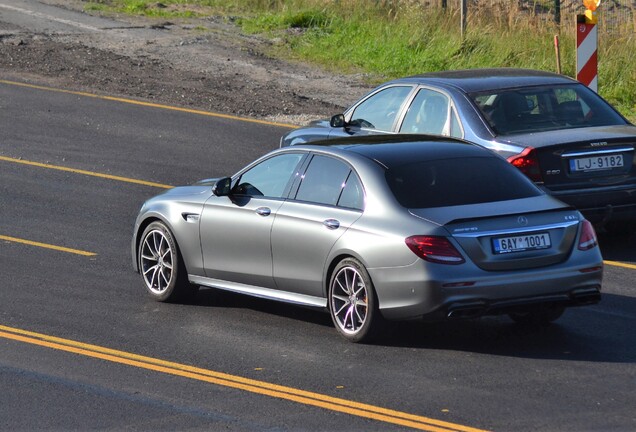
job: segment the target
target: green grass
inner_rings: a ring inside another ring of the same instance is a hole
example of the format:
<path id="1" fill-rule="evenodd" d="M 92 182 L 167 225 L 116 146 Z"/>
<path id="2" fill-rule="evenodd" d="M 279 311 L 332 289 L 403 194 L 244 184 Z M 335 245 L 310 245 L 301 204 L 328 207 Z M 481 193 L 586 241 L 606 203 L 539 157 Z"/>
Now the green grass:
<path id="1" fill-rule="evenodd" d="M 423 6 L 425 2 L 395 0 L 162 0 L 163 7 L 157 7 L 157 1 L 141 0 L 104 0 L 87 4 L 87 8 L 98 7 L 127 13 L 160 16 L 166 14 L 219 15 L 238 17 L 236 21 L 243 31 L 276 39 L 272 54 L 315 63 L 337 72 L 359 72 L 367 74 L 371 84 L 398 77 L 439 70 L 490 67 L 520 67 L 556 71 L 556 64 L 553 40 L 555 33 L 560 35 L 562 74 L 575 76 L 575 28 L 573 22 L 574 12 L 564 15 L 561 28 L 556 27 L 545 14 L 521 11 L 509 0 L 495 8 L 482 8 L 470 11 L 467 34 L 461 38 L 458 11 Z M 635 66 L 636 36 L 632 28 L 610 33 L 599 32 L 599 93 L 632 121 L 636 123 L 636 70 Z"/>
<path id="2" fill-rule="evenodd" d="M 207 1 L 171 0 L 158 0 L 154 1 L 146 0 L 89 0 L 83 8 L 87 11 L 113 12 L 162 18 L 188 18 L 203 17 L 215 11 L 205 3 L 214 3 Z"/>

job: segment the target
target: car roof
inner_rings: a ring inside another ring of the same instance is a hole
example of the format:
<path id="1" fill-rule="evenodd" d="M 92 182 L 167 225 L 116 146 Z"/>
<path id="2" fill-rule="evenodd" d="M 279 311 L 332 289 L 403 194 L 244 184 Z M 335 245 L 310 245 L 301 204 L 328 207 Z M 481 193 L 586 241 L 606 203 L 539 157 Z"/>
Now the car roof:
<path id="1" fill-rule="evenodd" d="M 492 68 L 488 69 L 474 69 L 434 72 L 398 79 L 389 83 L 395 83 L 435 84 L 442 86 L 452 86 L 460 89 L 466 93 L 528 86 L 547 85 L 577 84 L 576 80 L 566 76 L 544 71 L 512 68 Z"/>
<path id="2" fill-rule="evenodd" d="M 346 137 L 313 142 L 308 145 L 302 145 L 296 147 L 319 147 L 325 149 L 332 149 L 334 153 L 354 153 L 375 161 L 388 168 L 403 165 L 410 162 L 440 159 L 474 157 L 497 157 L 494 153 L 479 146 L 465 141 L 448 137 L 402 134 L 393 135 L 370 135 L 358 137 Z"/>

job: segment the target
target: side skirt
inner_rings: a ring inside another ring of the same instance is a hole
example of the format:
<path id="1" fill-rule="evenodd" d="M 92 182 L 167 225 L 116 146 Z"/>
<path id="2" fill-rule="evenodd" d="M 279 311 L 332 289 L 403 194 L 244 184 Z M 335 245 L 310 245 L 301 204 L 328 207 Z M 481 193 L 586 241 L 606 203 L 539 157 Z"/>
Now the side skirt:
<path id="1" fill-rule="evenodd" d="M 197 285 L 229 291 L 248 295 L 261 298 L 279 301 L 294 304 L 318 308 L 327 308 L 327 299 L 325 298 L 293 293 L 250 285 L 231 282 L 194 275 L 187 275 L 190 282 Z"/>

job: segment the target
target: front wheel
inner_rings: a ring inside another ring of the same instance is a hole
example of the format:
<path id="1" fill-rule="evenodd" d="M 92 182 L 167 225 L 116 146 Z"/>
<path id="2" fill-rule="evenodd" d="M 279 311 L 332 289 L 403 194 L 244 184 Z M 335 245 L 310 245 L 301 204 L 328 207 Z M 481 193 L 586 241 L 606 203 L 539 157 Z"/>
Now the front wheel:
<path id="1" fill-rule="evenodd" d="M 550 305 L 539 306 L 518 312 L 510 313 L 509 316 L 512 320 L 519 324 L 526 325 L 546 325 L 556 320 L 561 317 L 565 310 L 564 306 Z"/>
<path id="2" fill-rule="evenodd" d="M 194 288 L 188 282 L 185 268 L 175 240 L 169 229 L 162 222 L 152 222 L 143 232 L 138 251 L 138 260 L 145 287 L 152 297 L 158 301 L 166 302 L 182 300 L 188 297 L 194 292 Z"/>
<path id="3" fill-rule="evenodd" d="M 367 271 L 359 261 L 353 258 L 346 258 L 339 263 L 334 270 L 329 285 L 329 307 L 332 319 L 337 330 L 343 337 L 352 342 L 369 342 L 378 336 L 382 319 L 378 308 L 377 301 L 373 285 Z"/>

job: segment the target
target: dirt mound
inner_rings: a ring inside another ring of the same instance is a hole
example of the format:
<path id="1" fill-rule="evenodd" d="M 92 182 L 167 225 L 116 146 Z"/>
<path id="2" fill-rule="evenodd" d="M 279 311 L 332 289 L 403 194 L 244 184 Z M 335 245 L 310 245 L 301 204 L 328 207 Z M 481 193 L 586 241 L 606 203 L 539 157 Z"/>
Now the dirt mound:
<path id="1" fill-rule="evenodd" d="M 268 41 L 255 37 L 242 35 L 235 27 L 216 19 L 165 22 L 135 17 L 117 17 L 117 25 L 97 31 L 61 33 L 24 28 L 0 20 L 0 72 L 4 78 L 48 84 L 76 90 L 90 91 L 243 116 L 255 117 L 296 124 L 302 124 L 311 119 L 338 113 L 367 90 L 360 76 L 337 76 L 307 65 L 281 61 L 267 56 Z M 55 0 L 55 4 L 78 8 L 78 2 Z"/>

